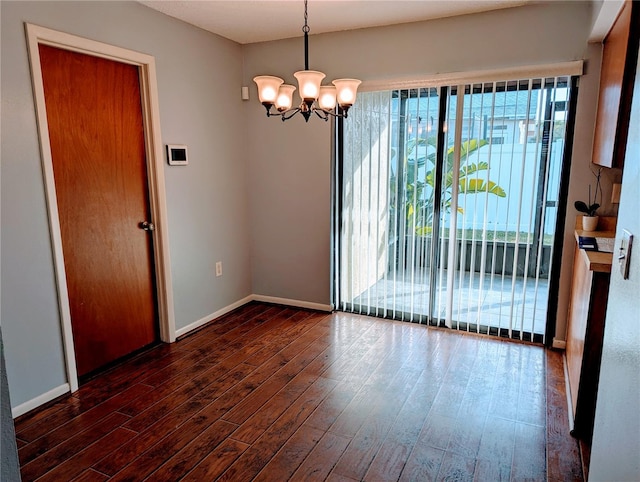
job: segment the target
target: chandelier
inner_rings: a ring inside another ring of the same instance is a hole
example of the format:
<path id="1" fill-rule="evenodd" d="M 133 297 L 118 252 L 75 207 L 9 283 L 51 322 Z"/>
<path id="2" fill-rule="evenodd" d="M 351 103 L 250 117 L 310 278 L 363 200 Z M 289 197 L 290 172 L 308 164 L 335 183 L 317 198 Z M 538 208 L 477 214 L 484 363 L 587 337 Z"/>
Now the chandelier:
<path id="1" fill-rule="evenodd" d="M 300 112 L 307 123 L 313 112 L 326 122 L 330 116 L 347 118 L 348 111 L 355 101 L 358 87 L 361 81 L 356 79 L 337 79 L 332 81 L 332 85 L 321 85 L 322 80 L 327 76 L 322 72 L 309 70 L 308 51 L 308 34 L 310 30 L 308 25 L 307 0 L 304 0 L 304 24 L 302 30 L 304 34 L 304 46 L 305 70 L 299 71 L 292 74 L 297 79 L 301 101 L 300 106 L 292 108 L 293 102 L 293 94 L 296 89 L 293 85 L 284 84 L 284 80 L 278 77 L 265 75 L 257 76 L 253 79 L 257 85 L 260 102 L 265 106 L 268 117 L 280 116 L 283 121 L 288 120 Z M 275 105 L 276 112 L 271 111 Z M 338 108 L 336 113 L 336 103 Z"/>

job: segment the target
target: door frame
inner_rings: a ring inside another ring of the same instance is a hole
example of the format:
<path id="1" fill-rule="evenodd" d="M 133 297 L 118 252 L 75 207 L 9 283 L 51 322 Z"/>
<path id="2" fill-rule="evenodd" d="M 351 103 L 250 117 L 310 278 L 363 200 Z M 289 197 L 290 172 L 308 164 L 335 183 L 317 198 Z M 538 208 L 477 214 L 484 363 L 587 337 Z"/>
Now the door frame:
<path id="1" fill-rule="evenodd" d="M 160 337 L 163 342 L 173 343 L 176 338 L 175 321 L 168 241 L 168 230 L 164 173 L 164 154 L 161 136 L 155 60 L 153 56 L 31 24 L 25 23 L 38 132 L 52 247 L 67 376 L 71 393 L 78 390 L 78 381 L 68 292 L 52 160 L 40 58 L 38 45 L 43 44 L 71 51 L 137 66 L 139 73 L 145 144 L 149 196 L 152 220 L 156 227 L 151 233 L 153 237 L 156 292 Z"/>

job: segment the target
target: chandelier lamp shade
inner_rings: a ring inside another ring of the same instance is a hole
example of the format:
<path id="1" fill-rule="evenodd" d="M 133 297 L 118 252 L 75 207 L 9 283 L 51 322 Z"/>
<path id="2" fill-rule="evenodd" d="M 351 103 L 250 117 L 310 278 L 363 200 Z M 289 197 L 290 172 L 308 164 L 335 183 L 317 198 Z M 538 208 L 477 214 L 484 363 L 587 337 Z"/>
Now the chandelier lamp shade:
<path id="1" fill-rule="evenodd" d="M 298 83 L 298 92 L 301 102 L 298 107 L 293 107 L 293 96 L 296 86 L 285 84 L 283 78 L 267 75 L 257 76 L 253 79 L 257 86 L 259 99 L 266 109 L 268 117 L 279 116 L 283 121 L 288 120 L 300 112 L 307 123 L 313 113 L 325 121 L 331 116 L 347 118 L 348 110 L 355 102 L 360 80 L 347 78 L 333 80 L 331 85 L 321 85 L 326 75 L 319 71 L 309 70 L 308 39 L 309 31 L 307 9 L 307 0 L 304 0 L 304 25 L 302 29 L 304 36 L 304 47 L 305 69 L 293 74 Z"/>

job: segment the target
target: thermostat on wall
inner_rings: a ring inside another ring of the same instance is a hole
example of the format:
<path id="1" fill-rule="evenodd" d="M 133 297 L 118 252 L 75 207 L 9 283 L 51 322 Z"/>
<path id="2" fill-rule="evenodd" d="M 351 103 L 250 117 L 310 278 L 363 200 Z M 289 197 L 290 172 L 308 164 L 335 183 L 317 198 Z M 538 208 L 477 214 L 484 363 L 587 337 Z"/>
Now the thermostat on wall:
<path id="1" fill-rule="evenodd" d="M 169 165 L 188 165 L 188 160 L 187 145 L 167 145 L 167 157 Z"/>

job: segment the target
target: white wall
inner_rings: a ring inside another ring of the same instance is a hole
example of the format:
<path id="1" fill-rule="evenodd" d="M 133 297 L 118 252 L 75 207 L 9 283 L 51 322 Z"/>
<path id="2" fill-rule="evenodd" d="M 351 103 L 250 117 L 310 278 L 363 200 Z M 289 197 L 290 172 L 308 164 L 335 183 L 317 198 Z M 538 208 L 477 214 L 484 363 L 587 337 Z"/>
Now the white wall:
<path id="1" fill-rule="evenodd" d="M 134 2 L 2 2 L 1 6 L 2 120 L 1 206 L 2 226 L 1 319 L 11 400 L 15 407 L 66 383 L 51 247 L 23 22 L 28 22 L 153 55 L 156 62 L 163 143 L 176 143 L 189 145 L 190 164 L 187 168 L 165 166 L 171 264 L 177 329 L 184 327 L 230 305 L 251 294 L 246 166 L 244 152 L 246 133 L 239 91 L 242 77 L 242 51 L 238 44 L 175 20 Z M 218 259 L 224 263 L 224 276 L 215 278 L 215 263 Z"/>
<path id="2" fill-rule="evenodd" d="M 624 280 L 615 262 L 612 271 L 605 325 L 603 352 L 598 392 L 589 477 L 591 481 L 623 481 L 640 480 L 640 411 L 638 407 L 640 400 L 640 214 L 638 210 L 640 203 L 640 120 L 640 63 L 637 69 L 622 186 L 621 200 L 617 225 L 615 253 L 619 247 L 623 229 L 629 230 L 635 237 L 628 280 Z"/>
<path id="3" fill-rule="evenodd" d="M 577 113 L 576 133 L 563 256 L 557 337 L 564 338 L 572 261 L 575 214 L 572 203 L 582 195 L 582 188 L 590 179 L 589 166 L 599 78 L 600 46 L 586 44 L 594 16 L 589 2 L 552 2 L 459 17 L 410 24 L 310 36 L 310 68 L 324 71 L 328 78 L 355 77 L 367 81 L 413 77 L 427 77 L 433 74 L 524 66 L 586 59 L 586 73 L 581 79 Z M 265 117 L 252 78 L 259 74 L 277 75 L 296 85 L 292 73 L 303 68 L 303 38 L 244 45 L 244 85 L 250 85 L 253 101 L 247 105 L 247 124 L 253 140 L 248 146 L 252 243 L 253 289 L 255 293 L 325 303 L 330 302 L 330 194 L 331 134 L 330 125 L 313 118 L 307 126 L 299 120 L 286 123 Z M 309 23 L 313 34 L 313 17 L 310 11 Z"/>

